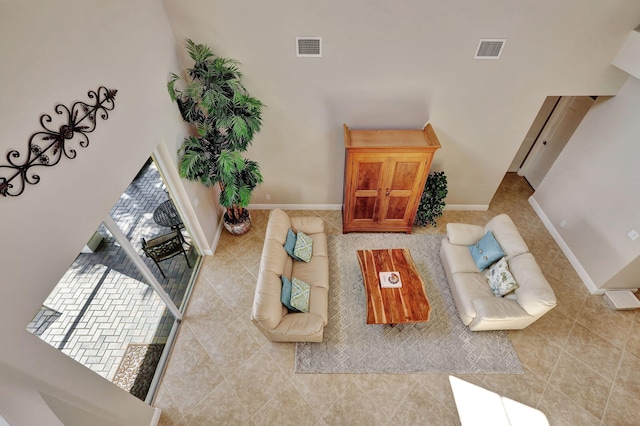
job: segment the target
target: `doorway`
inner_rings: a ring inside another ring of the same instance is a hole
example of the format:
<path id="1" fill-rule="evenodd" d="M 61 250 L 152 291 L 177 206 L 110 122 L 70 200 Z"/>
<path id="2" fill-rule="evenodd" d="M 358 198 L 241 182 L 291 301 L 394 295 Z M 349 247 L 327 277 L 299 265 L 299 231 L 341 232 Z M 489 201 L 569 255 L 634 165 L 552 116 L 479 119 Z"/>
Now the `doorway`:
<path id="1" fill-rule="evenodd" d="M 528 150 L 517 171 L 519 175 L 524 176 L 534 190 L 538 187 L 594 102 L 596 98 L 595 96 L 556 96 L 547 97 L 522 144 L 521 151 Z"/>

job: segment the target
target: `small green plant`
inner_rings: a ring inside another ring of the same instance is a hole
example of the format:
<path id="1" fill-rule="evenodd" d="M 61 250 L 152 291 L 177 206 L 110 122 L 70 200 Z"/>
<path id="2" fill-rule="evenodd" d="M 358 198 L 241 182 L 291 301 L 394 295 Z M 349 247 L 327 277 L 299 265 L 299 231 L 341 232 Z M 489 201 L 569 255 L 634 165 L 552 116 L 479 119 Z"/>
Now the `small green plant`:
<path id="1" fill-rule="evenodd" d="M 426 181 L 425 185 L 417 211 L 414 223 L 415 225 L 424 226 L 428 224 L 436 225 L 436 219 L 442 216 L 442 211 L 445 206 L 444 200 L 448 193 L 447 186 L 447 179 L 444 171 L 430 173 Z"/>

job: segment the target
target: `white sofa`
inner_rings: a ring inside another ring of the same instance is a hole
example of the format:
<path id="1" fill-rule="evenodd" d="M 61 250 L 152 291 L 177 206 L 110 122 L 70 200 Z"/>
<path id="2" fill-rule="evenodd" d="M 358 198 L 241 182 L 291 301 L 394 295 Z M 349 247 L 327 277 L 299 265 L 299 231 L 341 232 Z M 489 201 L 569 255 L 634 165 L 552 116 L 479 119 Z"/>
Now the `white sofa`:
<path id="1" fill-rule="evenodd" d="M 473 331 L 515 329 L 525 328 L 556 306 L 557 301 L 553 290 L 545 278 L 541 270 L 510 217 L 504 213 L 495 217 L 484 226 L 456 223 L 446 224 L 447 234 L 442 241 L 440 255 L 459 315 L 463 323 Z M 468 248 L 479 241 L 487 231 L 491 231 L 504 252 L 510 271 L 520 287 L 503 297 L 496 297 L 492 292 L 483 273 L 477 267 Z"/>

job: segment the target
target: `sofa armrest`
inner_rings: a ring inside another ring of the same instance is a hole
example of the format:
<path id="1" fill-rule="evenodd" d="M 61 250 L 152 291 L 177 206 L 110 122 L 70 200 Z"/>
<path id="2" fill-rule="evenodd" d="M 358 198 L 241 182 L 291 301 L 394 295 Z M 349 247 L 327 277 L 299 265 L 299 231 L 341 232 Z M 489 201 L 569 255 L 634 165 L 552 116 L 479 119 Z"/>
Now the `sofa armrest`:
<path id="1" fill-rule="evenodd" d="M 324 325 L 324 319 L 318 315 L 310 313 L 291 313 L 284 316 L 279 324 L 275 329 L 271 330 L 272 333 L 294 337 L 297 336 L 309 336 L 314 334 L 323 329 Z"/>
<path id="2" fill-rule="evenodd" d="M 531 253 L 525 253 L 512 258 L 509 262 L 509 267 L 513 275 L 519 286 L 515 292 L 517 302 L 523 309 L 531 315 L 537 317 L 541 316 L 557 305 L 557 300 L 554 292 L 551 286 L 546 279 L 535 259 Z"/>
<path id="3" fill-rule="evenodd" d="M 514 329 L 522 329 L 534 322 L 538 318 L 530 315 L 520 307 L 516 301 L 510 299 L 500 298 L 492 296 L 480 298 L 473 301 L 473 306 L 476 311 L 476 316 L 468 325 L 470 330 L 475 331 L 499 330 Z"/>
<path id="4" fill-rule="evenodd" d="M 446 226 L 447 236 L 450 243 L 456 245 L 470 246 L 476 243 L 484 236 L 483 227 L 476 225 L 457 223 L 448 223 Z"/>
<path id="5" fill-rule="evenodd" d="M 306 234 L 325 233 L 324 221 L 322 218 L 315 216 L 308 216 L 306 217 L 290 217 L 291 224 L 295 232 L 301 231 Z"/>
<path id="6" fill-rule="evenodd" d="M 476 311 L 476 318 L 481 318 L 487 321 L 505 321 L 516 320 L 525 317 L 529 317 L 526 311 L 525 312 L 515 300 L 492 296 L 475 299 L 472 303 Z"/>

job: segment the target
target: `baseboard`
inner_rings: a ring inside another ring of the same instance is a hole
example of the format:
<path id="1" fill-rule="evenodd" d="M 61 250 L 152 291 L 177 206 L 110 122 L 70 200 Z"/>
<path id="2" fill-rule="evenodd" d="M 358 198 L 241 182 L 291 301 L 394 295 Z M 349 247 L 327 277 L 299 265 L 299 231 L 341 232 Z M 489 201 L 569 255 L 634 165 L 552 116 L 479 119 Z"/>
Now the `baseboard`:
<path id="1" fill-rule="evenodd" d="M 343 206 L 340 204 L 286 204 L 281 205 L 277 204 L 251 204 L 246 207 L 250 210 L 271 210 L 278 208 L 285 210 L 340 210 Z M 215 236 L 211 246 L 211 250 L 204 250 L 202 254 L 209 255 L 213 255 L 215 252 L 224 228 L 223 219 L 223 215 L 221 215 Z"/>
<path id="2" fill-rule="evenodd" d="M 445 205 L 444 210 L 448 210 L 471 211 L 484 211 L 488 210 L 489 206 L 490 205 L 478 205 L 456 204 L 448 204 L 450 205 Z"/>
<path id="3" fill-rule="evenodd" d="M 278 208 L 285 210 L 341 210 L 343 204 L 251 204 L 246 207 L 250 210 L 271 210 Z M 205 250 L 203 254 L 209 255 L 213 255 L 215 252 L 224 228 L 223 219 L 223 215 L 221 215 L 217 230 L 210 250 Z"/>
<path id="4" fill-rule="evenodd" d="M 155 407 L 154 408 L 154 413 L 150 423 L 150 426 L 157 426 L 159 423 L 162 411 L 162 409 Z"/>
<path id="5" fill-rule="evenodd" d="M 563 238 L 549 219 L 535 199 L 533 195 L 527 199 L 538 216 L 552 236 L 578 274 L 586 288 L 588 289 L 591 294 L 604 294 L 604 289 L 599 289 L 595 284 Z"/>
<path id="6" fill-rule="evenodd" d="M 271 210 L 277 208 L 285 210 L 342 210 L 342 204 L 250 204 L 247 209 L 262 210 Z"/>
<path id="7" fill-rule="evenodd" d="M 221 214 L 219 222 L 214 239 L 211 246 L 211 250 L 210 253 L 206 253 L 209 255 L 213 255 L 215 252 L 224 228 L 223 219 L 224 215 L 222 214 Z"/>

